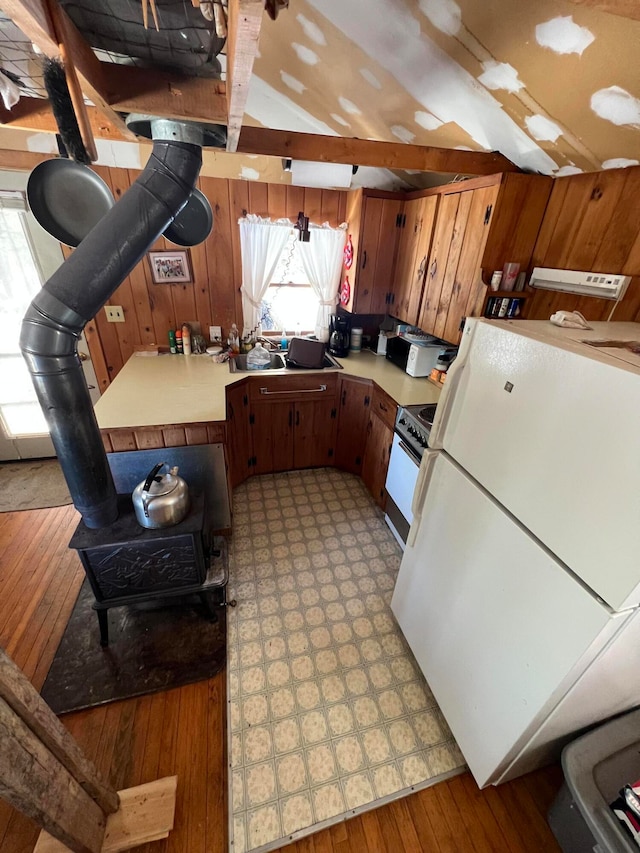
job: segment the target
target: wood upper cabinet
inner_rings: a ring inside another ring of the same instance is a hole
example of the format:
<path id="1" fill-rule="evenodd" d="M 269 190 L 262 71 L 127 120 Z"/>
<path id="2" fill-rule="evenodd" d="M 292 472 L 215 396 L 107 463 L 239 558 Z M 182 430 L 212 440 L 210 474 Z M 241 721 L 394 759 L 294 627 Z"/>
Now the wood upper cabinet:
<path id="1" fill-rule="evenodd" d="M 251 427 L 253 450 L 253 473 L 260 474 L 333 464 L 337 417 L 336 392 L 337 380 L 335 375 L 314 374 L 310 376 L 265 377 L 251 381 L 250 389 Z"/>
<path id="2" fill-rule="evenodd" d="M 393 194 L 380 192 L 374 194 L 361 190 L 353 192 L 347 210 L 349 228 L 354 250 L 354 259 L 350 270 L 343 269 L 342 278 L 348 277 L 351 293 L 346 309 L 356 313 L 384 313 L 389 310 L 403 200 Z"/>
<path id="3" fill-rule="evenodd" d="M 362 478 L 372 496 L 378 505 L 384 509 L 386 502 L 385 483 L 393 439 L 393 431 L 384 420 L 372 411 L 369 419 L 365 449 L 362 468 Z"/>
<path id="4" fill-rule="evenodd" d="M 249 402 L 247 384 L 246 380 L 227 387 L 226 392 L 227 438 L 227 445 L 228 461 L 230 469 L 230 480 L 232 488 L 240 484 L 252 473 L 251 462 L 252 453 L 249 417 Z"/>
<path id="5" fill-rule="evenodd" d="M 426 280 L 418 325 L 425 331 L 456 344 L 460 338 L 460 325 L 463 317 L 473 314 L 478 298 L 484 295 L 485 287 L 482 281 L 481 262 L 498 193 L 498 186 L 492 186 L 448 194 L 442 198 Z"/>
<path id="6" fill-rule="evenodd" d="M 438 196 L 427 196 L 405 201 L 403 211 L 392 292 L 391 305 L 386 310 L 399 319 L 413 325 L 417 324 L 419 308 L 432 239 L 438 201 Z"/>
<path id="7" fill-rule="evenodd" d="M 438 189 L 440 197 L 418 322 L 420 329 L 454 343 L 459 343 L 461 325 L 465 317 L 480 315 L 486 292 L 486 286 L 493 270 L 501 270 L 507 261 L 519 262 L 523 270 L 528 267 L 551 189 L 551 179 L 541 176 L 506 174 L 492 176 Z"/>
<path id="8" fill-rule="evenodd" d="M 339 397 L 338 408 L 338 428 L 336 440 L 335 465 L 339 468 L 359 475 L 362 470 L 362 462 L 364 453 L 372 392 L 372 382 L 348 377 L 341 377 L 338 392 Z"/>

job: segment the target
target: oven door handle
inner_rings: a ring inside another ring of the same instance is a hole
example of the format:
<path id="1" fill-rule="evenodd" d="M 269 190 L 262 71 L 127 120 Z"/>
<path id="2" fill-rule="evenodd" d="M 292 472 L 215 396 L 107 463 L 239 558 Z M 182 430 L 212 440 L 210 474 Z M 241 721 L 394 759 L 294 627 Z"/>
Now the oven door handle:
<path id="1" fill-rule="evenodd" d="M 428 485 L 438 455 L 437 451 L 429 450 L 425 450 L 421 462 L 412 502 L 412 510 L 413 518 L 407 540 L 407 546 L 413 546 L 418 533 Z"/>
<path id="2" fill-rule="evenodd" d="M 417 466 L 421 465 L 420 464 L 420 459 L 413 451 L 408 444 L 406 444 L 398 432 L 397 434 L 400 439 L 398 445 Z"/>

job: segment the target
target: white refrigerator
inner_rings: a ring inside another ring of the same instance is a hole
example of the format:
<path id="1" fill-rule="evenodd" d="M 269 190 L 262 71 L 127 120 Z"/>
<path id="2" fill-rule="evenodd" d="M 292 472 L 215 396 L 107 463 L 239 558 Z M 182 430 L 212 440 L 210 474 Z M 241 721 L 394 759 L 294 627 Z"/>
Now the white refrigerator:
<path id="1" fill-rule="evenodd" d="M 576 732 L 640 703 L 640 359 L 631 342 L 640 342 L 640 324 L 600 323 L 590 332 L 560 329 L 546 322 L 477 320 L 467 320 L 461 346 L 441 395 L 427 451 L 422 461 L 413 502 L 414 519 L 393 595 L 391 607 L 479 786 L 497 784 L 547 763 Z M 608 346 L 593 346 L 583 341 L 608 342 Z"/>

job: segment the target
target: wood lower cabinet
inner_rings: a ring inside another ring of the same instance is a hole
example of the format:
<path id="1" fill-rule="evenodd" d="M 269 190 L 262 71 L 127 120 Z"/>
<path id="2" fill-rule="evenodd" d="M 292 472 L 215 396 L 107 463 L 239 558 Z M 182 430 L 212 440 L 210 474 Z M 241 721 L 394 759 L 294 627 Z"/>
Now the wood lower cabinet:
<path id="1" fill-rule="evenodd" d="M 393 438 L 393 431 L 384 420 L 373 411 L 370 415 L 367 431 L 366 443 L 362 468 L 362 478 L 373 498 L 383 510 L 386 504 L 386 496 L 385 485 Z"/>
<path id="2" fill-rule="evenodd" d="M 361 474 L 364 453 L 372 392 L 372 382 L 349 377 L 341 377 L 338 390 L 339 396 L 339 409 L 335 459 L 336 467 L 355 474 Z"/>
<path id="3" fill-rule="evenodd" d="M 227 439 L 227 451 L 231 485 L 233 489 L 245 480 L 252 472 L 252 456 L 251 437 L 249 421 L 249 403 L 247 381 L 242 381 L 226 388 Z"/>
<path id="4" fill-rule="evenodd" d="M 328 400 L 298 402 L 294 404 L 294 468 L 297 469 L 333 465 L 335 461 L 335 449 L 337 418 L 337 410 L 335 398 Z"/>
<path id="5" fill-rule="evenodd" d="M 294 469 L 293 403 L 288 402 L 251 402 L 251 427 L 253 450 L 253 466 L 252 473 L 261 474 Z"/>
<path id="6" fill-rule="evenodd" d="M 334 464 L 337 412 L 336 398 L 337 380 L 335 375 L 314 374 L 309 377 L 294 376 L 274 377 L 250 381 L 250 426 L 253 450 L 253 473 L 259 474 Z"/>

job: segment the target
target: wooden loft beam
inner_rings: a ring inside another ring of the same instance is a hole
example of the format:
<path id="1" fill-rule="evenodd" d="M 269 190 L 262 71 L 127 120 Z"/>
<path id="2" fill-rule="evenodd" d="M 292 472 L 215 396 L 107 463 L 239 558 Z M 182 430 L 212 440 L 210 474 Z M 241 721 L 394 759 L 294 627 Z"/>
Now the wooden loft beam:
<path id="1" fill-rule="evenodd" d="M 86 41 L 65 12 L 60 8 L 56 9 L 56 16 L 64 32 L 61 34 L 57 33 L 47 6 L 46 0 L 0 0 L 0 8 L 45 55 L 52 57 L 60 57 L 59 37 L 63 35 L 68 54 L 72 59 L 82 92 L 113 125 L 118 128 L 124 138 L 134 140 L 135 136 L 128 130 L 123 119 L 110 105 L 108 99 L 108 90 L 103 71 L 104 64 L 99 61 Z M 52 4 L 58 0 L 51 0 Z"/>
<path id="2" fill-rule="evenodd" d="M 110 96 L 110 107 L 121 112 L 133 112 L 214 124 L 227 124 L 226 84 L 221 80 L 193 77 L 182 78 L 163 72 L 129 66 L 103 63 L 103 73 Z"/>
<path id="3" fill-rule="evenodd" d="M 112 108 L 122 112 L 136 112 L 215 124 L 226 124 L 225 82 L 200 78 L 180 78 L 139 68 L 105 63 L 105 77 L 109 86 Z M 46 99 L 22 98 L 9 112 L 0 105 L 0 125 L 42 132 L 57 133 L 57 127 Z M 94 107 L 86 107 L 93 135 L 97 138 L 121 140 L 132 139 Z"/>
<path id="4" fill-rule="evenodd" d="M 482 175 L 504 172 L 517 172 L 522 171 L 499 152 L 478 152 L 430 147 L 399 143 L 392 143 L 273 130 L 244 125 L 241 131 L 237 149 L 241 153 L 275 156 L 300 160 L 328 162 L 402 170 L 407 169 L 431 172 Z"/>
<path id="5" fill-rule="evenodd" d="M 48 0 L 55 15 L 51 14 L 46 0 L 0 0 L 0 8 L 46 56 L 60 56 L 59 40 L 63 39 L 84 94 L 104 117 L 102 133 L 95 131 L 96 119 L 91 120 L 95 136 L 113 138 L 116 130 L 120 139 L 135 141 L 135 137 L 128 129 L 120 113 L 135 112 L 216 124 L 226 124 L 227 118 L 226 84 L 222 81 L 199 78 L 181 78 L 164 72 L 98 61 L 90 46 L 68 16 L 55 0 Z M 11 113 L 22 119 L 29 113 L 35 117 L 35 110 L 30 106 L 25 112 L 15 109 Z"/>
<path id="6" fill-rule="evenodd" d="M 9 112 L 0 103 L 0 126 L 18 129 L 55 134 L 59 131 L 47 100 L 32 98 L 22 98 Z M 119 141 L 125 140 L 125 136 L 94 107 L 87 107 L 87 113 L 92 131 L 95 138 Z"/>
<path id="7" fill-rule="evenodd" d="M 569 0 L 577 5 L 589 7 L 600 11 L 619 16 L 636 20 L 640 20 L 640 7 L 637 0 Z"/>
<path id="8" fill-rule="evenodd" d="M 264 0 L 229 0 L 228 8 L 229 12 L 227 47 L 227 145 L 227 152 L 236 152 L 243 120 L 253 66 L 257 51 L 264 10 Z"/>

